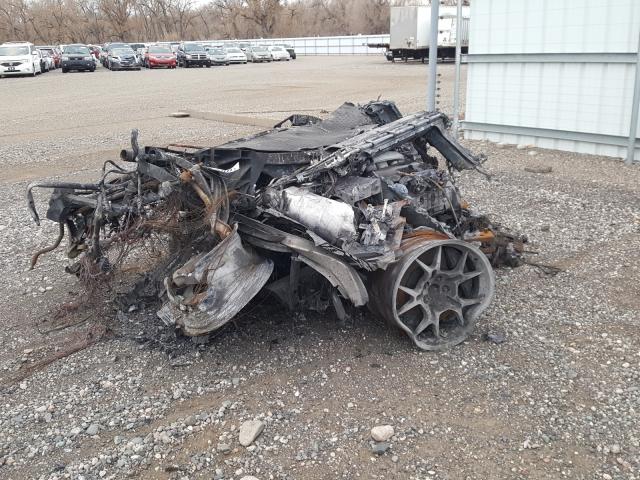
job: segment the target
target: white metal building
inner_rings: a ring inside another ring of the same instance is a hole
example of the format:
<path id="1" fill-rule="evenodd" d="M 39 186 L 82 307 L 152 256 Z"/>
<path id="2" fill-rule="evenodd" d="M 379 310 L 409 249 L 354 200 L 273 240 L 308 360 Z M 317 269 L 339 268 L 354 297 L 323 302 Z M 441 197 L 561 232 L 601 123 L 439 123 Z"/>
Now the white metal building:
<path id="1" fill-rule="evenodd" d="M 640 0 L 474 0 L 471 4 L 471 24 L 469 45 L 466 108 L 464 126 L 466 139 L 482 139 L 517 144 L 533 144 L 540 147 L 625 158 L 631 122 L 636 64 L 638 58 L 640 19 Z M 640 160 L 640 142 L 635 141 L 635 159 Z"/>

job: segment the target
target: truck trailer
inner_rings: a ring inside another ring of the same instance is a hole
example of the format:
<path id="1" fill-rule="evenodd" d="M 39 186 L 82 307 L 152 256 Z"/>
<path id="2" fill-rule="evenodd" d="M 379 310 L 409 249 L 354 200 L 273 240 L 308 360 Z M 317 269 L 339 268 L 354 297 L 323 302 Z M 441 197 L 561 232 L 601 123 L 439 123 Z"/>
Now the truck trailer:
<path id="1" fill-rule="evenodd" d="M 429 57 L 430 25 L 431 6 L 399 6 L 390 8 L 390 44 L 384 44 L 368 45 L 372 47 L 385 48 L 385 55 L 388 61 L 393 61 L 400 59 L 406 61 L 411 59 L 424 61 Z M 439 59 L 455 58 L 456 36 L 456 6 L 441 6 L 439 10 L 438 39 L 437 50 Z M 461 35 L 462 53 L 467 53 L 468 49 L 470 7 L 462 7 Z"/>

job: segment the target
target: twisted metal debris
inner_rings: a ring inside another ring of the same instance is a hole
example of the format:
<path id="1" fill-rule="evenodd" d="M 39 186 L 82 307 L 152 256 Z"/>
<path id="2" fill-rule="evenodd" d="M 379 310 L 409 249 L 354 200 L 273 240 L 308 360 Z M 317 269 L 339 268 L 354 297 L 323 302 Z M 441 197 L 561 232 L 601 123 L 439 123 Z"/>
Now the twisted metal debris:
<path id="1" fill-rule="evenodd" d="M 290 308 L 333 308 L 340 318 L 347 316 L 348 306 L 366 307 L 406 333 L 421 350 L 442 350 L 465 340 L 495 294 L 493 266 L 520 264 L 524 239 L 501 231 L 462 200 L 454 181 L 454 171 L 475 170 L 483 174 L 480 157 L 469 152 L 447 133 L 448 121 L 444 114 L 423 112 L 403 117 L 391 101 L 375 101 L 359 107 L 347 102 L 326 119 L 294 114 L 269 131 L 212 148 L 150 147 L 139 149 L 136 130 L 132 132 L 132 149 L 121 151 L 121 163 L 105 162 L 98 183 L 35 182 L 27 188 L 27 200 L 34 222 L 40 223 L 32 194 L 33 188 L 53 188 L 46 217 L 60 225 L 60 234 L 54 245 L 33 256 L 34 266 L 39 254 L 57 247 L 66 234 L 68 256 L 77 261 L 66 270 L 88 280 L 111 275 L 127 260 L 139 260 L 149 252 L 136 245 L 162 245 L 127 298 L 131 304 L 148 297 L 159 299 L 158 318 L 190 335 L 208 334 L 226 324 L 261 291 L 273 294 Z"/>

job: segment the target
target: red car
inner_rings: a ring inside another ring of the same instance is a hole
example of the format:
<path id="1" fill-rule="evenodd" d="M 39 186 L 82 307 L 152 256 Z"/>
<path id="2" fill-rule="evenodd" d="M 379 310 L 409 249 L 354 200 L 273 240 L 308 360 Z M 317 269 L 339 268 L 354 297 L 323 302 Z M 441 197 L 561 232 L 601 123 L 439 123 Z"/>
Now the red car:
<path id="1" fill-rule="evenodd" d="M 88 45 L 88 47 L 91 53 L 95 58 L 99 60 L 100 57 L 101 47 L 92 45 Z"/>
<path id="2" fill-rule="evenodd" d="M 176 57 L 169 46 L 159 45 L 151 45 L 144 50 L 144 66 L 147 68 L 153 68 L 162 67 L 176 69 Z"/>

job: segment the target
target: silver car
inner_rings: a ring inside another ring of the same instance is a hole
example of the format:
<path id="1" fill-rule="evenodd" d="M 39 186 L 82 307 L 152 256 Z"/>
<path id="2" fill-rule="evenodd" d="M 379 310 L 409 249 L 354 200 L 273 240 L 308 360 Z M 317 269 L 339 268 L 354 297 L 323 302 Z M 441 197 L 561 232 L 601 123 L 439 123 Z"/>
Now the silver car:
<path id="1" fill-rule="evenodd" d="M 128 48 L 115 48 L 110 50 L 107 59 L 107 68 L 110 70 L 120 70 L 129 69 L 140 70 L 141 68 L 139 64 L 135 53 L 131 48 L 127 47 Z"/>
<path id="2" fill-rule="evenodd" d="M 214 47 L 206 48 L 208 54 L 211 62 L 214 65 L 229 65 L 229 61 L 227 55 L 227 54 L 223 48 Z"/>
<path id="3" fill-rule="evenodd" d="M 248 61 L 253 63 L 260 62 L 271 62 L 273 59 L 270 52 L 266 47 L 260 46 L 253 46 L 255 47 L 250 47 L 246 49 L 245 53 Z"/>

